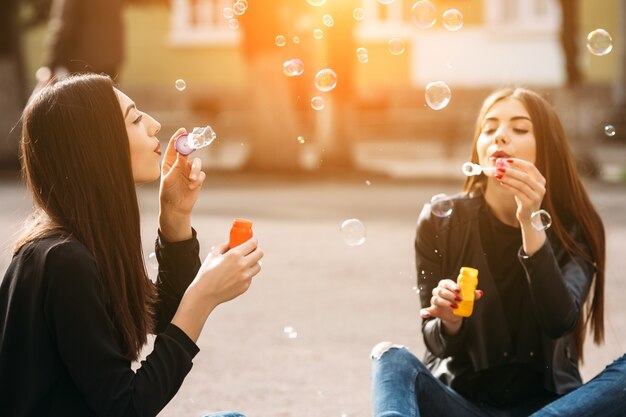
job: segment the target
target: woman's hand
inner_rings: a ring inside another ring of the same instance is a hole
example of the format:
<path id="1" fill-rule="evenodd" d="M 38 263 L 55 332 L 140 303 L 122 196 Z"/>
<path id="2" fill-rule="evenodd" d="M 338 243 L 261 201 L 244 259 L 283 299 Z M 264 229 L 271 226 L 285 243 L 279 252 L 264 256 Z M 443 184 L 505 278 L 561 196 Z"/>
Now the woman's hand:
<path id="1" fill-rule="evenodd" d="M 201 161 L 198 157 L 190 161 L 188 157 L 175 151 L 174 142 L 179 135 L 187 132 L 181 128 L 170 138 L 162 164 L 160 190 L 160 203 L 159 224 L 161 232 L 168 241 L 173 242 L 185 240 L 191 237 L 191 214 L 206 176 L 201 170 Z"/>
<path id="2" fill-rule="evenodd" d="M 250 286 L 252 278 L 258 274 L 261 268 L 260 261 L 264 254 L 258 246 L 257 239 L 253 237 L 235 248 L 228 250 L 228 244 L 225 243 L 212 250 L 203 263 L 194 281 L 190 284 L 183 297 L 172 322 L 187 334 L 192 340 L 196 341 L 208 316 L 217 305 L 233 299 L 245 292 Z"/>
<path id="3" fill-rule="evenodd" d="M 454 281 L 449 279 L 440 280 L 438 286 L 432 290 L 431 305 L 420 310 L 421 317 L 425 319 L 433 317 L 441 319 L 442 323 L 447 334 L 452 335 L 456 334 L 460 329 L 463 317 L 453 314 L 454 309 L 458 308 L 458 302 L 462 301 L 461 295 L 461 291 L 458 284 Z M 475 301 L 479 300 L 484 293 L 480 290 L 475 290 Z"/>
<path id="4" fill-rule="evenodd" d="M 546 192 L 546 181 L 535 165 L 530 162 L 524 160 L 513 158 L 509 158 L 505 167 L 499 168 L 496 177 L 502 186 L 507 187 L 513 191 L 517 206 L 516 217 L 520 224 L 522 232 L 524 252 L 528 255 L 535 253 L 545 242 L 546 236 L 544 231 L 537 231 L 532 225 L 531 217 L 533 213 L 541 209 L 541 205 Z"/>

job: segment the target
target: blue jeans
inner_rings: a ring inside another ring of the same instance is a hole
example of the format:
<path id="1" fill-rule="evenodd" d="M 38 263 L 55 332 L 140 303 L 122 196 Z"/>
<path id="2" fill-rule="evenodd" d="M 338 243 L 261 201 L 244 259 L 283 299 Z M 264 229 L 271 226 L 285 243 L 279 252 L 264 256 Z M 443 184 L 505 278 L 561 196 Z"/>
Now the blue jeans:
<path id="1" fill-rule="evenodd" d="M 416 357 L 404 347 L 387 344 L 380 344 L 375 347 L 372 353 L 372 409 L 374 417 L 425 417 L 432 416 L 461 417 L 500 417 L 527 416 L 549 402 L 551 398 L 541 398 L 506 409 L 502 409 L 471 402 L 432 375 L 429 369 Z"/>
<path id="2" fill-rule="evenodd" d="M 218 412 L 209 414 L 204 416 L 205 417 L 244 417 L 246 416 L 238 412 L 228 411 L 221 411 L 223 412 Z"/>
<path id="3" fill-rule="evenodd" d="M 621 417 L 626 416 L 626 355 L 623 355 L 606 368 L 590 381 L 538 411 L 532 417 L 564 416 L 571 417 L 590 417 L 594 416 L 611 417 Z"/>

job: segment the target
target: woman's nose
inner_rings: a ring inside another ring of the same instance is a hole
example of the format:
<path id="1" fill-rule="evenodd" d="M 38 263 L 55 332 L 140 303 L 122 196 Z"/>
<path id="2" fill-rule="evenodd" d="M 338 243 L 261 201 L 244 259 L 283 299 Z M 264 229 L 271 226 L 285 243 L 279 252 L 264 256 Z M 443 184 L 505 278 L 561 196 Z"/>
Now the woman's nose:
<path id="1" fill-rule="evenodd" d="M 149 132 L 148 132 L 150 136 L 155 136 L 161 129 L 161 124 L 155 119 L 150 116 L 151 122 L 152 122 L 150 125 Z"/>
<path id="2" fill-rule="evenodd" d="M 503 128 L 499 128 L 496 132 L 495 139 L 495 143 L 498 144 L 504 144 L 508 143 L 508 138 Z"/>

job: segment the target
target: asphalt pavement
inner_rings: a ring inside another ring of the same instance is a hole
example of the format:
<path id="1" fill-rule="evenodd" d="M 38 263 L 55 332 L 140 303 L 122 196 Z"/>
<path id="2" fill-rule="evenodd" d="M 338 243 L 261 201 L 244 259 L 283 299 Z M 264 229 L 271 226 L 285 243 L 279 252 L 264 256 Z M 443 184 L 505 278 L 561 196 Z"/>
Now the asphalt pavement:
<path id="1" fill-rule="evenodd" d="M 422 206 L 433 194 L 457 192 L 463 179 L 452 174 L 432 178 L 398 177 L 362 172 L 334 176 L 309 174 L 292 177 L 210 171 L 192 220 L 201 244 L 201 255 L 205 256 L 212 245 L 225 241 L 233 218 L 244 217 L 254 221 L 254 231 L 265 253 L 262 270 L 247 293 L 215 310 L 208 321 L 198 343 L 201 349 L 194 361 L 194 367 L 176 396 L 160 414 L 166 417 L 199 416 L 212 410 L 236 409 L 251 417 L 364 417 L 370 415 L 370 350 L 377 343 L 384 340 L 406 345 L 419 356 L 425 351 L 419 331 L 419 301 L 416 293 L 413 246 L 416 219 Z M 605 221 L 607 236 L 606 343 L 601 348 L 588 343 L 586 350 L 587 361 L 581 369 L 585 381 L 626 351 L 626 314 L 622 297 L 626 290 L 626 256 L 626 188 L 623 184 L 587 180 L 587 188 Z M 22 184 L 14 178 L 5 178 L 0 183 L 0 271 L 4 271 L 10 259 L 10 244 L 30 208 L 30 200 Z M 157 225 L 158 188 L 154 185 L 139 187 L 145 257 L 151 253 Z M 357 217 L 366 227 L 366 238 L 361 246 L 347 246 L 340 229 L 343 220 Z"/>

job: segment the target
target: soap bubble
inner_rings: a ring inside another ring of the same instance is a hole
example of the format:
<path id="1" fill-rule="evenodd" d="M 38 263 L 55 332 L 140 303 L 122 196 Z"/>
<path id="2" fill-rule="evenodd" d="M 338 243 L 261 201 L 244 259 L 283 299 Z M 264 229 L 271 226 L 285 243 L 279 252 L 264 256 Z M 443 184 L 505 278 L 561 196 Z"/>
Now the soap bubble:
<path id="1" fill-rule="evenodd" d="M 322 97 L 318 96 L 316 96 L 311 99 L 311 106 L 314 110 L 318 111 L 323 109 L 325 106 L 325 101 Z"/>
<path id="2" fill-rule="evenodd" d="M 334 24 L 334 18 L 329 14 L 325 14 L 322 19 L 323 22 L 325 26 L 330 27 L 332 27 Z"/>
<path id="3" fill-rule="evenodd" d="M 323 31 L 320 29 L 315 29 L 313 32 L 313 37 L 318 40 L 323 38 Z"/>
<path id="4" fill-rule="evenodd" d="M 234 14 L 240 16 L 245 12 L 247 7 L 247 3 L 245 4 L 239 1 L 237 1 L 233 6 L 233 10 Z"/>
<path id="5" fill-rule="evenodd" d="M 367 49 L 363 47 L 360 47 L 356 49 L 356 55 L 359 62 L 363 63 L 367 63 L 369 59 Z"/>
<path id="6" fill-rule="evenodd" d="M 158 262 L 155 251 L 149 254 L 147 263 L 148 267 L 152 270 L 158 270 L 159 265 Z"/>
<path id="7" fill-rule="evenodd" d="M 293 36 L 292 41 L 294 44 L 298 44 L 300 43 L 300 39 L 299 36 Z"/>
<path id="8" fill-rule="evenodd" d="M 435 81 L 427 84 L 425 92 L 425 98 L 427 103 L 429 107 L 435 110 L 440 110 L 446 107 L 450 101 L 451 97 L 451 90 L 445 82 L 441 81 Z"/>
<path id="9" fill-rule="evenodd" d="M 230 19 L 228 23 L 228 27 L 233 30 L 235 30 L 239 28 L 239 22 L 237 19 L 233 18 L 231 19 Z"/>
<path id="10" fill-rule="evenodd" d="M 315 76 L 315 86 L 319 91 L 326 92 L 330 91 L 336 87 L 337 81 L 337 76 L 335 72 L 330 68 L 326 68 L 319 71 Z"/>
<path id="11" fill-rule="evenodd" d="M 378 0 L 379 3 L 383 5 L 387 5 L 393 3 L 394 0 Z"/>
<path id="12" fill-rule="evenodd" d="M 460 29 L 463 25 L 463 15 L 459 10 L 455 9 L 449 9 L 443 13 L 442 20 L 443 25 L 447 30 L 452 31 L 456 31 Z"/>
<path id="13" fill-rule="evenodd" d="M 234 14 L 234 13 L 233 9 L 229 7 L 225 7 L 223 10 L 223 14 L 224 18 L 229 19 L 233 18 Z"/>
<path id="14" fill-rule="evenodd" d="M 364 20 L 365 16 L 365 12 L 363 8 L 355 8 L 353 11 L 353 17 L 356 21 L 360 21 Z"/>
<path id="15" fill-rule="evenodd" d="M 304 64 L 301 59 L 296 58 L 288 60 L 283 63 L 283 71 L 286 76 L 292 77 L 301 75 L 304 71 Z"/>
<path id="16" fill-rule="evenodd" d="M 604 132 L 606 136 L 611 137 L 615 136 L 616 132 L 616 130 L 614 126 L 612 125 L 606 125 L 604 128 Z"/>
<path id="17" fill-rule="evenodd" d="M 344 221 L 341 225 L 341 232 L 344 242 L 349 246 L 357 246 L 361 245 L 365 242 L 366 236 L 366 231 L 365 227 L 361 221 L 355 218 Z"/>
<path id="18" fill-rule="evenodd" d="M 307 0 L 307 2 L 311 5 L 315 7 L 318 7 L 324 5 L 326 2 L 326 0 Z"/>
<path id="19" fill-rule="evenodd" d="M 602 29 L 596 29 L 588 34 L 587 39 L 587 47 L 589 51 L 593 54 L 597 56 L 603 56 L 611 52 L 613 47 L 612 39 L 610 35 L 606 30 Z"/>
<path id="20" fill-rule="evenodd" d="M 448 217 L 452 214 L 453 208 L 453 201 L 448 195 L 441 193 L 443 194 L 438 194 L 432 197 L 430 202 L 431 208 L 431 213 L 439 218 L 443 218 Z"/>
<path id="21" fill-rule="evenodd" d="M 216 134 L 210 125 L 203 127 L 194 127 L 192 131 L 188 136 L 188 142 L 190 147 L 194 149 L 199 149 L 210 145 L 216 138 Z"/>
<path id="22" fill-rule="evenodd" d="M 437 12 L 436 8 L 430 1 L 426 0 L 420 0 L 413 5 L 412 10 L 412 17 L 415 24 L 422 29 L 426 29 L 432 27 L 436 23 L 437 17 Z"/>
<path id="23" fill-rule="evenodd" d="M 184 91 L 186 88 L 186 82 L 182 79 L 177 79 L 175 82 L 175 86 L 178 91 Z"/>
<path id="24" fill-rule="evenodd" d="M 275 39 L 275 42 L 277 46 L 281 47 L 285 46 L 286 42 L 286 40 L 285 36 L 281 35 L 277 35 Z"/>
<path id="25" fill-rule="evenodd" d="M 534 229 L 538 231 L 542 231 L 546 230 L 550 227 L 552 223 L 552 219 L 550 215 L 547 211 L 541 209 L 536 211 L 531 214 L 531 223 Z"/>
<path id="26" fill-rule="evenodd" d="M 405 45 L 404 41 L 400 38 L 393 38 L 389 40 L 388 45 L 388 49 L 390 53 L 394 55 L 398 55 L 402 54 L 405 50 Z"/>
<path id="27" fill-rule="evenodd" d="M 305 140 L 303 136 L 299 136 L 298 135 L 297 140 L 300 144 L 304 144 L 305 142 Z"/>

